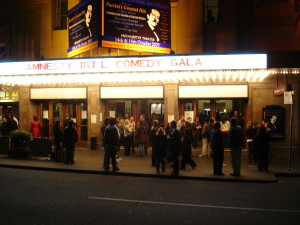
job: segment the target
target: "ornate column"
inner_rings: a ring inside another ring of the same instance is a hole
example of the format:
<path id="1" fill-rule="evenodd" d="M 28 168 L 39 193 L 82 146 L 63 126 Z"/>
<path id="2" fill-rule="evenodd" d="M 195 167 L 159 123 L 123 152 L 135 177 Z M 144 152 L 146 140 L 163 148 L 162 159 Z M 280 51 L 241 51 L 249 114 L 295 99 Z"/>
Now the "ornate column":
<path id="1" fill-rule="evenodd" d="M 179 95 L 178 88 L 178 82 L 167 82 L 169 83 L 164 83 L 164 105 L 165 103 L 164 120 L 166 124 L 168 121 L 168 116 L 174 116 L 174 119 L 177 121 L 179 119 L 178 106 L 178 99 Z"/>

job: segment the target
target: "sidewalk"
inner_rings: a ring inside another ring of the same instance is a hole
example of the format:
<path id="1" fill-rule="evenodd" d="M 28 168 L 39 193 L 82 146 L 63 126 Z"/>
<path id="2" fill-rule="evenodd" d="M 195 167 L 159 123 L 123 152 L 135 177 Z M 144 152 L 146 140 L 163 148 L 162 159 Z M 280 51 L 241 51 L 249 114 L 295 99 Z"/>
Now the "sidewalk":
<path id="1" fill-rule="evenodd" d="M 0 167 L 5 167 L 24 168 L 56 171 L 73 172 L 123 175 L 138 176 L 171 178 L 170 174 L 172 169 L 169 163 L 166 167 L 166 172 L 164 173 L 156 174 L 155 167 L 151 167 L 151 149 L 146 157 L 138 157 L 136 153 L 129 156 L 124 156 L 123 151 L 118 152 L 119 160 L 119 165 L 120 171 L 112 173 L 104 172 L 102 167 L 103 163 L 103 149 L 93 150 L 82 148 L 77 148 L 75 154 L 75 165 L 66 165 L 62 163 L 57 163 L 47 158 L 19 159 L 8 158 L 7 155 L 0 155 Z M 193 159 L 197 163 L 197 167 L 193 169 L 187 165 L 187 170 L 181 170 L 178 179 L 193 179 L 206 180 L 225 181 L 252 182 L 276 182 L 277 180 L 276 174 L 283 174 L 289 176 L 300 176 L 300 167 L 299 160 L 293 162 L 293 166 L 291 171 L 288 170 L 288 159 L 273 159 L 270 164 L 269 172 L 262 172 L 258 171 L 255 164 L 249 164 L 247 160 L 247 152 L 243 150 L 242 159 L 241 177 L 233 177 L 229 175 L 232 171 L 230 160 L 229 151 L 225 151 L 225 154 L 223 168 L 224 176 L 217 176 L 213 175 L 213 171 L 212 158 L 201 158 L 194 156 Z M 194 150 L 193 155 L 199 155 L 200 151 Z"/>

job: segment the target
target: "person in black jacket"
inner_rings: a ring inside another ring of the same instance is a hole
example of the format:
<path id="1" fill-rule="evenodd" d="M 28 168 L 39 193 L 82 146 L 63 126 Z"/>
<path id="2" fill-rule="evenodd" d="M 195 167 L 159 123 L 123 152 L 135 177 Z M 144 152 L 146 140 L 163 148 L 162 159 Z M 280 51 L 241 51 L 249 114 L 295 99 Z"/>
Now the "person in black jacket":
<path id="1" fill-rule="evenodd" d="M 230 152 L 231 162 L 233 170 L 232 176 L 240 176 L 241 164 L 241 153 L 243 146 L 243 132 L 242 128 L 238 125 L 237 126 L 237 122 L 236 118 L 232 117 L 230 121 L 231 125 L 229 132 L 229 142 Z"/>
<path id="2" fill-rule="evenodd" d="M 160 173 L 160 163 L 162 166 L 162 172 L 165 172 L 165 163 L 167 144 L 167 137 L 165 131 L 163 127 L 159 127 L 157 130 L 157 131 L 154 138 L 156 146 L 155 159 L 156 165 L 156 169 L 157 173 Z"/>
<path id="3" fill-rule="evenodd" d="M 182 144 L 182 155 L 181 170 L 185 170 L 186 168 L 186 164 L 188 163 L 194 170 L 196 166 L 196 164 L 192 158 L 192 147 L 191 149 L 193 135 L 192 134 L 192 128 L 189 122 L 190 121 L 185 121 L 183 126 L 181 128 L 182 135 L 183 139 Z"/>
<path id="4" fill-rule="evenodd" d="M 246 134 L 247 140 L 248 156 L 248 161 L 249 163 L 256 162 L 256 156 L 254 152 L 252 147 L 253 141 L 255 137 L 256 133 L 256 130 L 255 125 L 253 121 L 249 121 L 247 124 L 247 127 L 245 132 Z"/>
<path id="5" fill-rule="evenodd" d="M 62 155 L 62 137 L 63 135 L 62 130 L 60 125 L 60 121 L 56 121 L 53 128 L 54 139 L 54 143 L 55 149 L 53 157 L 56 162 L 57 162 L 61 161 Z"/>
<path id="6" fill-rule="evenodd" d="M 221 126 L 220 122 L 216 122 L 213 126 L 213 128 L 210 134 L 210 146 L 212 150 L 213 154 L 213 169 L 214 175 L 224 175 L 223 171 L 222 173 L 222 168 L 224 156 L 224 149 L 222 135 L 220 128 Z"/>
<path id="7" fill-rule="evenodd" d="M 110 118 L 109 123 L 109 125 L 105 128 L 104 133 L 104 143 L 106 147 L 105 149 L 104 162 L 105 167 L 104 169 L 107 173 L 109 170 L 109 166 L 111 160 L 111 162 L 113 167 L 113 171 L 118 171 L 119 169 L 117 165 L 116 157 L 118 144 L 119 144 L 120 136 L 118 128 L 116 126 L 116 119 L 114 118 Z"/>
<path id="8" fill-rule="evenodd" d="M 153 125 L 150 131 L 150 135 L 152 146 L 152 166 L 156 166 L 156 155 L 157 149 L 159 146 L 157 142 L 156 141 L 157 132 L 159 128 L 159 124 L 157 120 L 154 120 L 153 123 Z"/>
<path id="9" fill-rule="evenodd" d="M 176 121 L 172 121 L 170 125 L 170 127 L 168 135 L 168 148 L 171 153 L 172 157 L 173 165 L 173 170 L 171 174 L 171 175 L 178 176 L 179 174 L 179 153 L 181 150 L 181 136 L 180 132 L 176 127 L 177 124 Z"/>
<path id="10" fill-rule="evenodd" d="M 258 128 L 257 134 L 254 139 L 253 144 L 253 148 L 254 150 L 257 154 L 258 161 L 257 165 L 259 170 L 262 171 L 266 171 L 268 170 L 268 166 L 269 148 L 270 137 L 267 133 L 267 130 L 265 126 L 264 127 L 263 125 Z"/>
<path id="11" fill-rule="evenodd" d="M 64 144 L 66 149 L 65 164 L 75 164 L 74 159 L 75 145 L 78 140 L 78 134 L 76 128 L 72 125 L 74 125 L 74 121 L 70 119 L 69 124 L 64 130 L 63 137 L 63 142 Z"/>

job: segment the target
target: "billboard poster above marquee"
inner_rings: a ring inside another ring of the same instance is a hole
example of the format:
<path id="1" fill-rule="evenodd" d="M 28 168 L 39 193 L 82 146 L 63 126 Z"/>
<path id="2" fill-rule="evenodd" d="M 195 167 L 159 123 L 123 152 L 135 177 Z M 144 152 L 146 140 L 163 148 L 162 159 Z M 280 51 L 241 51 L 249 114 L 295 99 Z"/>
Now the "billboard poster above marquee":
<path id="1" fill-rule="evenodd" d="M 257 69 L 267 69 L 267 58 L 266 54 L 237 54 L 235 55 L 198 55 L 186 56 L 176 55 L 140 57 L 116 57 L 94 58 L 82 58 L 58 60 L 50 60 L 36 61 L 18 62 L 0 63 L 0 75 L 53 74 L 61 74 L 72 73 L 76 74 L 81 73 L 121 72 L 133 72 L 156 71 L 179 71 L 210 70 L 234 70 Z"/>
<path id="2" fill-rule="evenodd" d="M 170 27 L 171 11 L 169 2 L 154 0 L 102 0 L 102 11 L 101 46 L 104 47 L 124 49 L 165 54 L 170 54 L 171 35 Z"/>
<path id="3" fill-rule="evenodd" d="M 98 29 L 99 25 L 98 24 L 98 10 L 99 12 L 97 0 L 86 0 L 73 7 L 68 13 L 68 26 L 69 40 L 68 57 L 72 57 L 93 48 L 98 47 L 98 34 L 99 36 Z"/>

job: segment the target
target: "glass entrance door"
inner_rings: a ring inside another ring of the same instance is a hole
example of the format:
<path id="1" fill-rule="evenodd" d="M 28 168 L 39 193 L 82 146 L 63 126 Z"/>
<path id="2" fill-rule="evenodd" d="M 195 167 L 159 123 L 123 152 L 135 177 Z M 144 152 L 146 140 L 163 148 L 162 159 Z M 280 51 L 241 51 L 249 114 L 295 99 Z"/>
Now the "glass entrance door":
<path id="1" fill-rule="evenodd" d="M 138 121 L 140 115 L 144 115 L 151 120 L 151 121 L 155 119 L 159 121 L 161 123 L 163 123 L 164 115 L 164 104 L 163 100 L 157 99 L 144 99 L 140 100 L 112 100 L 104 101 L 104 105 L 105 111 L 104 116 L 107 117 L 111 117 L 119 119 L 126 118 L 128 117 L 126 116 L 133 116 L 137 122 L 137 119 Z"/>
<path id="2" fill-rule="evenodd" d="M 218 121 L 221 121 L 222 117 L 226 117 L 229 119 L 234 116 L 238 115 L 241 120 L 241 126 L 244 127 L 244 122 L 243 118 L 245 117 L 245 111 L 246 99 L 217 99 L 219 100 L 213 99 L 187 99 L 185 100 L 179 100 L 179 116 L 183 116 L 189 112 L 194 112 L 194 116 L 197 116 L 202 123 L 205 117 L 213 118 Z"/>
<path id="3" fill-rule="evenodd" d="M 71 118 L 74 122 L 77 129 L 78 134 L 79 138 L 79 144 L 83 142 L 88 140 L 87 117 L 87 106 L 86 102 L 75 102 L 77 103 L 69 102 L 44 102 L 40 104 L 40 116 L 42 123 L 42 136 L 48 138 L 53 136 L 53 126 L 56 121 L 61 121 L 61 127 L 63 128 L 68 125 L 64 122 L 67 116 Z"/>

